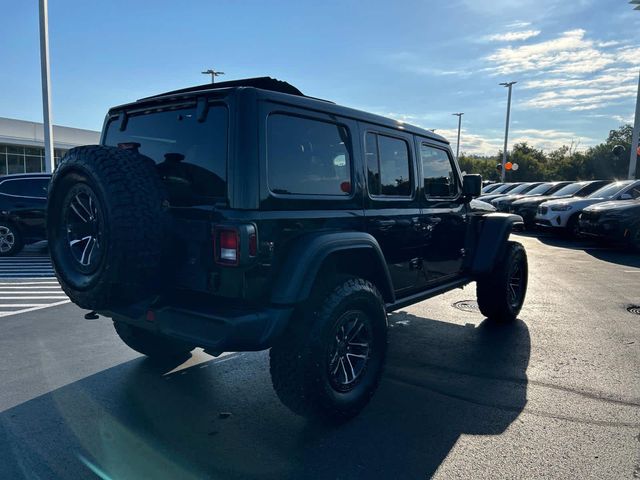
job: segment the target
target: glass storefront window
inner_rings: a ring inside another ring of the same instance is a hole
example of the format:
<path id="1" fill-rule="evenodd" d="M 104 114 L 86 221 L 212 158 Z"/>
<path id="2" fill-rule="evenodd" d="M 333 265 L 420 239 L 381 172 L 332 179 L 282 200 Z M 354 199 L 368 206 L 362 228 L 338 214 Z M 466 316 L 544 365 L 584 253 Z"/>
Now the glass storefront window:
<path id="1" fill-rule="evenodd" d="M 20 173 L 25 173 L 24 156 L 20 155 L 10 153 L 8 155 L 8 174 Z"/>
<path id="2" fill-rule="evenodd" d="M 44 167 L 43 163 L 43 157 L 38 156 L 25 155 L 25 170 L 27 173 L 36 172 L 42 172 Z"/>

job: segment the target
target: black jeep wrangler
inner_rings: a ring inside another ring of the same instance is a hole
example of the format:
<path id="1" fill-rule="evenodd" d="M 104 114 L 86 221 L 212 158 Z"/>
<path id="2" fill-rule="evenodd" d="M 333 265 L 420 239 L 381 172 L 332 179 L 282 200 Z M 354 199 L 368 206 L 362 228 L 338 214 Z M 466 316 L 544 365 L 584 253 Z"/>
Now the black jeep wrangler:
<path id="1" fill-rule="evenodd" d="M 70 149 L 53 176 L 49 191 L 47 231 L 55 270 L 65 292 L 79 306 L 113 319 L 116 331 L 128 346 L 152 358 L 185 357 L 196 346 L 215 356 L 225 351 L 256 351 L 270 348 L 270 367 L 273 385 L 281 401 L 299 415 L 344 421 L 358 413 L 369 401 L 379 382 L 385 360 L 388 313 L 475 281 L 480 309 L 491 321 L 512 322 L 521 310 L 527 287 L 527 258 L 522 245 L 508 240 L 513 228 L 522 224 L 520 216 L 489 212 L 470 201 L 481 192 L 481 177 L 461 174 L 446 140 L 430 131 L 307 96 L 289 84 L 266 77 L 189 88 L 147 98 L 111 109 L 106 118 L 100 145 Z"/>

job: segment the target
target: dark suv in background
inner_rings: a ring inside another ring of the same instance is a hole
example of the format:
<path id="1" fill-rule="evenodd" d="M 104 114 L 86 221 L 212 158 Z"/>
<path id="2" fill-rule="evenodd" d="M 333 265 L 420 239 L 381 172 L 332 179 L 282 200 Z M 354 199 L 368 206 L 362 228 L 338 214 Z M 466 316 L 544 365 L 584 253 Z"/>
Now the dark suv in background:
<path id="1" fill-rule="evenodd" d="M 113 319 L 117 333 L 131 348 L 155 358 L 186 356 L 197 345 L 215 356 L 225 351 L 270 350 L 270 371 L 275 390 L 282 402 L 298 414 L 342 421 L 358 413 L 373 395 L 381 375 L 387 348 L 387 313 L 475 281 L 480 310 L 494 322 L 514 322 L 524 301 L 527 285 L 527 261 L 524 247 L 508 238 L 513 227 L 521 225 L 521 217 L 474 208 L 471 199 L 480 194 L 481 176 L 462 176 L 446 139 L 429 131 L 306 96 L 290 85 L 267 77 L 190 88 L 150 97 L 109 110 L 99 145 L 70 149 L 54 174 L 49 192 L 47 229 L 52 260 L 63 289 L 77 305 Z"/>
<path id="2" fill-rule="evenodd" d="M 11 175 L 0 176 L 0 256 L 10 256 L 19 253 L 25 245 L 46 239 L 45 222 L 45 216 L 48 186 L 51 176 L 50 174 L 15 174 Z"/>

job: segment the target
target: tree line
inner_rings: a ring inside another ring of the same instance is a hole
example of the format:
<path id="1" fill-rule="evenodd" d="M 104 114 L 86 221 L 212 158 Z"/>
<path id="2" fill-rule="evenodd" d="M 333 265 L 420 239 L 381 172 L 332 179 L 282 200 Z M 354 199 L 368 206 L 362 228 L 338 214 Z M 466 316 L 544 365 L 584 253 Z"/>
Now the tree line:
<path id="1" fill-rule="evenodd" d="M 622 126 L 615 130 L 611 130 L 605 142 L 582 151 L 573 151 L 572 147 L 564 146 L 547 153 L 529 146 L 526 142 L 515 144 L 507 156 L 508 162 L 517 163 L 519 167 L 517 171 L 508 171 L 506 175 L 507 181 L 543 181 L 609 179 L 627 179 L 633 127 L 627 124 Z M 461 171 L 468 173 L 480 173 L 484 180 L 500 181 L 500 174 L 496 167 L 502 160 L 502 154 L 500 150 L 496 156 L 470 156 L 462 154 L 459 160 Z M 624 150 L 618 157 L 611 150 L 617 145 L 622 146 Z"/>

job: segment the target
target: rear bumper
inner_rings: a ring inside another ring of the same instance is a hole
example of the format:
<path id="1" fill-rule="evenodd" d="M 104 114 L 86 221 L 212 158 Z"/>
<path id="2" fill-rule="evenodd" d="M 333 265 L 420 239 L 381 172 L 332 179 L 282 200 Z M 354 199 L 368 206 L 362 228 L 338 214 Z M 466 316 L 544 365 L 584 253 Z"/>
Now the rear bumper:
<path id="1" fill-rule="evenodd" d="M 97 313 L 140 328 L 181 340 L 190 344 L 203 348 L 210 353 L 217 354 L 227 351 L 256 351 L 270 348 L 286 328 L 294 307 L 273 307 L 253 308 L 225 305 L 208 305 L 188 306 L 167 305 L 156 307 L 147 307 L 143 303 L 112 311 L 101 311 Z"/>

